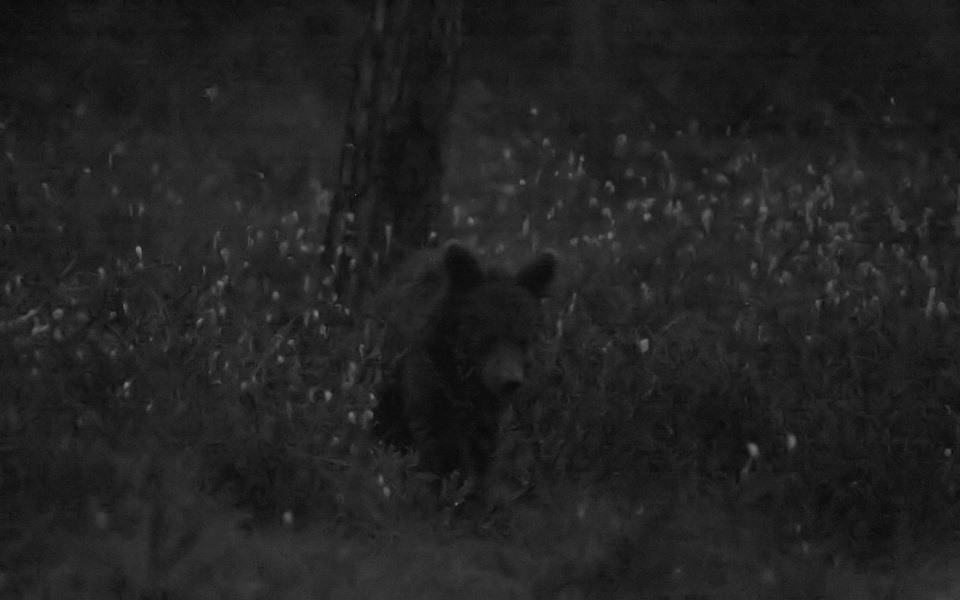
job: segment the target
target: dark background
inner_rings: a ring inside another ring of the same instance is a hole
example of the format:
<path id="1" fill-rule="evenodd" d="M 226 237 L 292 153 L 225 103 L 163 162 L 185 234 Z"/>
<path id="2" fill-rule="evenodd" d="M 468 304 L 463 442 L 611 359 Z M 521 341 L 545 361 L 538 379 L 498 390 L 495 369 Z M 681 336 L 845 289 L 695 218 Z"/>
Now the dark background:
<path id="1" fill-rule="evenodd" d="M 462 78 L 478 78 L 495 91 L 541 90 L 579 123 L 615 118 L 617 108 L 640 105 L 653 121 L 672 124 L 695 118 L 713 127 L 737 126 L 772 104 L 782 111 L 800 112 L 824 100 L 846 112 L 877 110 L 892 98 L 913 117 L 930 121 L 945 120 L 954 109 L 959 75 L 953 67 L 960 51 L 956 2 L 930 0 L 912 3 L 883 0 L 838 3 L 827 1 L 748 1 L 626 2 L 569 0 L 542 2 L 486 2 L 465 11 Z M 340 99 L 348 92 L 354 47 L 364 25 L 365 2 L 206 2 L 107 2 L 10 2 L 2 10 L 3 93 L 11 99 L 55 110 L 78 89 L 90 94 L 106 112 L 131 113 L 143 103 L 156 103 L 153 125 L 164 125 L 177 102 L 187 103 L 200 79 L 221 85 L 238 76 L 261 76 L 266 86 L 296 77 Z M 264 69 L 244 60 L 257 56 Z M 231 64 L 243 66 L 243 73 L 231 73 Z"/>

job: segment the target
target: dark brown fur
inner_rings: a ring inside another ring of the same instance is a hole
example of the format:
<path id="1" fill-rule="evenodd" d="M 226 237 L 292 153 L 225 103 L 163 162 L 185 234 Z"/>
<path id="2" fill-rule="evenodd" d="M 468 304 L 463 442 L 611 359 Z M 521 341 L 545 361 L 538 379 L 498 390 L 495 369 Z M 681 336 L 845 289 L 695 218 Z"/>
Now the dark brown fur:
<path id="1" fill-rule="evenodd" d="M 470 251 L 458 245 L 451 245 L 444 251 L 441 264 L 425 271 L 398 300 L 395 312 L 404 321 L 395 325 L 402 349 L 389 370 L 376 409 L 375 433 L 394 447 L 419 451 L 422 468 L 442 476 L 459 471 L 466 481 L 481 480 L 496 446 L 498 423 L 511 394 L 525 383 L 528 351 L 540 324 L 540 299 L 544 296 L 557 268 L 553 254 L 541 254 L 514 276 L 499 270 L 484 270 Z"/>

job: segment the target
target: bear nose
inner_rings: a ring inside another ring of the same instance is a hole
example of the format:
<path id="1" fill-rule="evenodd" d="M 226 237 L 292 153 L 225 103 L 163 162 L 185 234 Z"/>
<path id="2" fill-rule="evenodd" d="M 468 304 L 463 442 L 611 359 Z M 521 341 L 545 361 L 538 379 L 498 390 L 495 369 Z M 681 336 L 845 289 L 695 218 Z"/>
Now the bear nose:
<path id="1" fill-rule="evenodd" d="M 505 345 L 498 346 L 483 368 L 482 375 L 484 385 L 489 392 L 498 396 L 503 396 L 516 391 L 524 382 L 524 371 L 523 354 L 518 349 Z"/>
<path id="2" fill-rule="evenodd" d="M 500 395 L 507 395 L 511 394 L 521 387 L 522 382 L 518 379 L 510 379 L 501 383 L 500 390 Z"/>
<path id="3" fill-rule="evenodd" d="M 524 371 L 522 363 L 518 360 L 507 360 L 501 362 L 494 377 L 494 385 L 490 389 L 499 395 L 506 395 L 516 391 L 522 384 L 524 380 Z"/>

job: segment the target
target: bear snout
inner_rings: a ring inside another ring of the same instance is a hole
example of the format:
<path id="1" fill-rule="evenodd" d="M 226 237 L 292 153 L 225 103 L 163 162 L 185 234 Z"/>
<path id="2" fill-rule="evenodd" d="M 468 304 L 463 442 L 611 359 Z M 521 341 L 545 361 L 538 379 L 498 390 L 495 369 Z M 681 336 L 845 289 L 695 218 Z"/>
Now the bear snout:
<path id="1" fill-rule="evenodd" d="M 511 394 L 521 387 L 525 380 L 525 374 L 524 355 L 519 349 L 504 345 L 499 345 L 492 353 L 486 362 L 483 371 L 482 377 L 484 385 L 489 392 L 497 396 L 505 396 Z"/>

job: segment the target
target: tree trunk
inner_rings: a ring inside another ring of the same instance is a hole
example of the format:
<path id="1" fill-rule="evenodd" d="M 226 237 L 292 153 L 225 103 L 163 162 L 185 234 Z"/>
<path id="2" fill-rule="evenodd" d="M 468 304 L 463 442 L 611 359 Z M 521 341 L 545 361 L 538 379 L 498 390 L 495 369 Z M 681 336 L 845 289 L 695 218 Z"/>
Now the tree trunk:
<path id="1" fill-rule="evenodd" d="M 424 247 L 430 239 L 431 228 L 441 197 L 441 149 L 454 90 L 457 60 L 460 46 L 461 0 L 375 0 L 374 12 L 357 58 L 356 79 L 341 161 L 339 186 L 332 207 L 326 237 L 325 262 L 333 268 L 334 284 L 341 303 L 355 307 L 367 289 L 373 276 L 406 250 Z"/>

